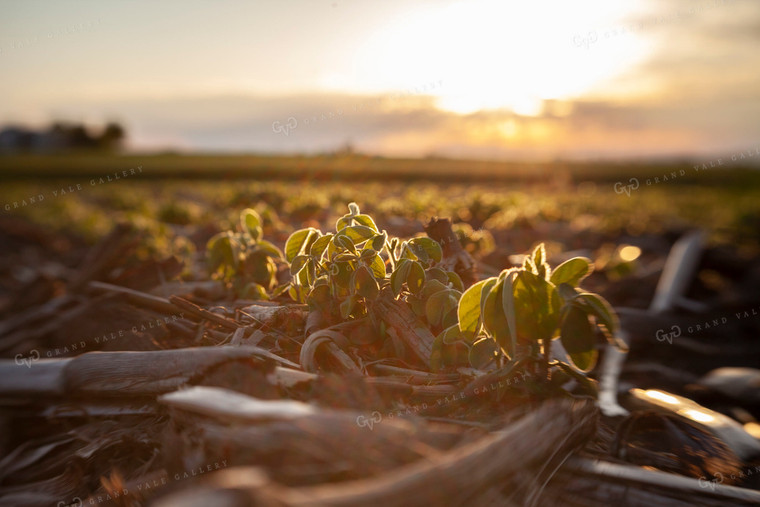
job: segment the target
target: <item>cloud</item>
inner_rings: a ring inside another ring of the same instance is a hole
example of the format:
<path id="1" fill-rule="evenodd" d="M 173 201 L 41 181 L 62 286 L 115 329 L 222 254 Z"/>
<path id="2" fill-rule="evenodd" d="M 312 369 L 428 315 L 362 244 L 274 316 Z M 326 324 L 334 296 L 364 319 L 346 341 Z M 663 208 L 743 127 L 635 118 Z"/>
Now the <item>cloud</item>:
<path id="1" fill-rule="evenodd" d="M 110 100 L 101 99 L 71 100 L 49 112 L 50 118 L 89 118 L 118 119 L 127 125 L 135 150 L 171 146 L 202 151 L 251 151 L 271 153 L 320 152 L 337 149 L 348 143 L 365 152 L 392 155 L 424 156 L 430 154 L 487 158 L 525 158 L 529 159 L 651 157 L 686 155 L 708 156 L 752 148 L 760 141 L 760 53 L 756 49 L 760 33 L 760 9 L 754 0 L 672 0 L 656 4 L 649 12 L 629 20 L 630 26 L 641 26 L 636 33 L 655 45 L 648 58 L 608 83 L 607 89 L 580 97 L 544 101 L 541 112 L 535 116 L 521 115 L 507 109 L 486 110 L 463 115 L 436 108 L 436 97 L 416 93 L 376 95 L 341 93 L 307 93 L 272 95 L 237 93 L 194 94 Z M 628 35 L 621 33 L 608 40 L 600 30 L 597 46 Z M 294 125 L 286 130 L 273 128 L 274 123 Z"/>

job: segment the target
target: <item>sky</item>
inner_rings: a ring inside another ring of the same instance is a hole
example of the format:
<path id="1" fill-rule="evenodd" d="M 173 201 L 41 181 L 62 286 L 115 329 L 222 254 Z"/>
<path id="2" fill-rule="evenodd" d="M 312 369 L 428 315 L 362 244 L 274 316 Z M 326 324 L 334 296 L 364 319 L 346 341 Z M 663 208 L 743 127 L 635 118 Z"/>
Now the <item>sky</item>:
<path id="1" fill-rule="evenodd" d="M 760 3 L 755 0 L 583 0 L 575 1 L 447 0 L 336 0 L 180 1 L 0 0 L 0 123 L 42 127 L 54 120 L 82 121 L 95 126 L 114 119 L 127 127 L 129 149 L 230 152 L 321 153 L 350 145 L 359 152 L 392 156 L 445 156 L 492 159 L 527 160 L 710 157 L 755 150 L 760 143 Z"/>

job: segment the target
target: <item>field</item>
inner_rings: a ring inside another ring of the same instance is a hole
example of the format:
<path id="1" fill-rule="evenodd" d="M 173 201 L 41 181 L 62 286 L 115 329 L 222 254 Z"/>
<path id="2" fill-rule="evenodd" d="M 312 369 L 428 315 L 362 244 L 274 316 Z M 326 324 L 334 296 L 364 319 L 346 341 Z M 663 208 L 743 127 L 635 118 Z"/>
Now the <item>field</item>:
<path id="1" fill-rule="evenodd" d="M 639 499 L 653 506 L 711 496 L 718 477 L 741 477 L 721 484 L 714 505 L 757 500 L 758 477 L 747 449 L 719 439 L 673 415 L 688 403 L 662 408 L 630 394 L 659 388 L 738 418 L 749 433 L 760 415 L 757 399 L 711 389 L 706 374 L 721 366 L 756 367 L 760 324 L 751 315 L 760 305 L 760 175 L 753 168 L 695 168 L 693 164 L 509 164 L 432 159 L 398 160 L 348 154 L 310 157 L 80 155 L 67 157 L 0 157 L 0 402 L 6 403 L 0 500 L 91 505 L 107 497 L 118 505 L 143 505 L 164 499 L 184 505 L 190 496 L 247 490 L 246 502 L 295 505 L 309 497 L 322 504 L 381 504 L 422 503 L 548 505 L 573 497 L 579 505 L 606 505 L 612 496 L 650 484 Z M 705 231 L 704 244 L 675 264 L 696 266 L 681 290 L 692 306 L 678 307 L 675 295 L 661 313 L 648 313 L 674 244 L 694 230 Z M 620 399 L 635 415 L 601 413 L 589 399 L 599 395 L 600 361 L 622 328 L 631 351 L 621 374 Z M 625 466 L 620 477 L 589 468 L 597 458 Z M 256 466 L 233 487 L 230 471 Z M 226 480 L 194 477 L 213 468 Z M 692 452 L 684 463 L 667 459 L 688 449 Z M 690 483 L 670 482 L 671 473 L 692 478 Z"/>
<path id="2" fill-rule="evenodd" d="M 400 160 L 354 156 L 317 157 L 185 156 L 114 157 L 83 155 L 71 157 L 0 157 L 0 213 L 27 217 L 51 229 L 80 233 L 90 241 L 107 232 L 118 221 L 131 221 L 154 230 L 161 229 L 170 234 L 173 226 L 209 224 L 224 229 L 242 208 L 264 204 L 284 221 L 278 233 L 285 235 L 309 220 L 330 225 L 352 200 L 384 222 L 389 218 L 417 221 L 416 233 L 431 216 L 446 216 L 497 235 L 515 228 L 536 230 L 535 241 L 563 241 L 540 233 L 566 224 L 603 234 L 611 240 L 622 235 L 660 234 L 697 226 L 708 230 L 715 241 L 756 245 L 760 217 L 760 172 L 749 169 L 695 169 L 688 165 L 520 164 L 434 160 Z M 532 245 L 520 242 L 510 245 L 518 254 Z"/>

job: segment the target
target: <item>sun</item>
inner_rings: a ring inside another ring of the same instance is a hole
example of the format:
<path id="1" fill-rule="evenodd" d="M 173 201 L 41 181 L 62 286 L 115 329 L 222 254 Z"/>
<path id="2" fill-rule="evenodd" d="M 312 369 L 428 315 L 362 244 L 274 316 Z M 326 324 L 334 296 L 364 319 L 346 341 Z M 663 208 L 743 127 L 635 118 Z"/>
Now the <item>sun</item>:
<path id="1" fill-rule="evenodd" d="M 464 114 L 482 110 L 509 109 L 520 115 L 538 115 L 545 99 L 564 100 L 590 93 L 611 78 L 636 64 L 646 55 L 647 45 L 640 35 L 632 32 L 614 37 L 604 36 L 611 30 L 625 26 L 624 18 L 634 12 L 633 4 L 625 2 L 590 1 L 580 2 L 517 2 L 501 0 L 477 0 L 430 6 L 411 11 L 369 35 L 364 45 L 357 49 L 352 78 L 353 88 L 371 92 L 406 89 L 432 82 L 442 83 L 430 92 L 439 109 Z M 596 34 L 594 43 L 584 44 L 592 33 Z"/>

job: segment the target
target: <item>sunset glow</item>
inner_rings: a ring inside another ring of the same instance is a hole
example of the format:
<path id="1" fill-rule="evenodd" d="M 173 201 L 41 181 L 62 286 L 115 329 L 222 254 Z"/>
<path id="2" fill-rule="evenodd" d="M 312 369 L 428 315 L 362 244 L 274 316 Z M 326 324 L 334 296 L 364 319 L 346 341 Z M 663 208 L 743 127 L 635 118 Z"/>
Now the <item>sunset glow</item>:
<path id="1" fill-rule="evenodd" d="M 75 0 L 40 10 L 24 2 L 3 2 L 0 35 L 0 92 L 5 98 L 0 114 L 9 123 L 40 125 L 59 118 L 99 124 L 116 118 L 130 129 L 129 148 L 135 150 L 311 152 L 335 149 L 348 143 L 365 152 L 410 156 L 440 155 L 506 159 L 607 158 L 678 156 L 720 156 L 754 148 L 759 137 L 760 87 L 754 25 L 760 18 L 760 7 L 748 0 L 580 2 L 541 1 L 530 3 L 497 0 L 388 2 L 221 2 L 217 10 L 202 2 L 148 4 L 94 4 Z M 271 126 L 293 118 L 300 126 L 286 137 Z"/>

